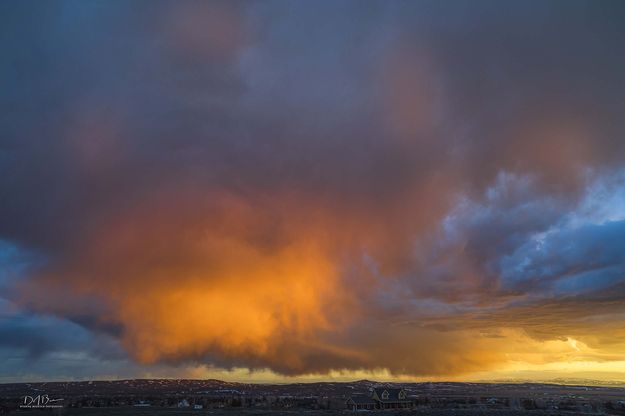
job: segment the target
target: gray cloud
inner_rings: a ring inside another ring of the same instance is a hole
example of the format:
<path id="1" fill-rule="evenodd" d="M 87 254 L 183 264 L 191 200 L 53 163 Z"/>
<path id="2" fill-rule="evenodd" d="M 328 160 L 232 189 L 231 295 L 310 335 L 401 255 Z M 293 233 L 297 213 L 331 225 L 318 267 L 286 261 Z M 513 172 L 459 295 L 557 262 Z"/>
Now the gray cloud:
<path id="1" fill-rule="evenodd" d="M 269 368 L 287 374 L 381 366 L 400 374 L 450 374 L 484 367 L 481 357 L 496 363 L 504 359 L 487 339 L 472 344 L 466 331 L 537 326 L 527 332 L 540 339 L 594 330 L 564 324 L 566 316 L 592 320 L 595 306 L 610 304 L 608 314 L 621 313 L 621 303 L 596 299 L 601 290 L 619 290 L 623 272 L 622 217 L 612 222 L 565 225 L 595 183 L 600 183 L 624 166 L 624 32 L 621 28 L 625 10 L 621 2 L 457 2 L 452 5 L 433 2 L 132 2 L 55 1 L 44 5 L 9 1 L 0 5 L 3 93 L 0 97 L 0 239 L 38 256 L 36 261 L 0 256 L 7 296 L 25 313 L 2 324 L 9 346 L 36 355 L 69 347 L 45 321 L 28 314 L 55 315 L 62 332 L 86 337 L 72 352 L 92 348 L 88 337 L 117 338 L 135 359 L 154 340 L 128 337 L 146 311 L 135 310 L 130 300 L 140 294 L 136 309 L 171 297 L 181 289 L 187 298 L 222 286 L 224 273 L 247 275 L 244 286 L 261 292 L 274 281 L 239 268 L 241 256 L 270 270 L 289 284 L 292 275 L 275 266 L 299 258 L 302 264 L 328 265 L 333 304 L 310 304 L 314 337 L 297 326 L 299 308 L 273 302 L 270 316 L 288 329 L 272 334 L 270 343 L 239 350 L 200 339 L 156 357 L 172 363 L 201 360 L 225 367 Z M 422 362 L 409 363 L 408 350 L 426 336 Z M 405 332 L 402 322 L 424 321 L 424 326 Z M 161 322 L 149 322 L 170 337 Z"/>

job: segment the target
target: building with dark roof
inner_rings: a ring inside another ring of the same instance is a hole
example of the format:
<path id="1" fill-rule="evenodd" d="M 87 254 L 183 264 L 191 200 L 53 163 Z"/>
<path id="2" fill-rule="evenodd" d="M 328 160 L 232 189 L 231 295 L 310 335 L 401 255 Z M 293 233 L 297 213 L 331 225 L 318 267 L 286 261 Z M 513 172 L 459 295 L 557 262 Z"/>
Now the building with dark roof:
<path id="1" fill-rule="evenodd" d="M 408 398 L 404 389 L 398 388 L 386 388 L 383 387 L 379 388 L 374 388 L 372 395 L 372 399 L 376 401 L 379 409 L 395 409 L 408 408 L 412 407 L 412 401 Z"/>
<path id="2" fill-rule="evenodd" d="M 356 411 L 357 410 L 390 409 L 405 409 L 413 407 L 413 402 L 407 395 L 404 389 L 398 388 L 389 388 L 382 387 L 373 389 L 371 396 L 359 395 L 352 396 L 346 403 L 348 409 Z"/>
<path id="3" fill-rule="evenodd" d="M 349 398 L 346 403 L 348 409 L 355 411 L 360 410 L 372 410 L 376 409 L 377 402 L 373 398 L 369 396 L 363 395 L 356 395 Z"/>

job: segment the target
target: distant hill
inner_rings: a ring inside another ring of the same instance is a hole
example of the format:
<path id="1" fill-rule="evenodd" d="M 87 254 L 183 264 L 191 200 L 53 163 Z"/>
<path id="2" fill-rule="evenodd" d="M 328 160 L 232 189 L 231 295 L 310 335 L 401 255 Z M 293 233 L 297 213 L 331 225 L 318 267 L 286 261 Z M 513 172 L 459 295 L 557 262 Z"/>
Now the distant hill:
<path id="1" fill-rule="evenodd" d="M 568 386 L 592 386 L 615 387 L 625 387 L 625 380 L 601 380 L 577 378 L 556 378 L 542 381 L 538 384 L 552 384 Z M 480 383 L 497 384 L 536 384 L 536 381 L 525 379 L 496 379 L 492 380 L 486 380 L 480 381 Z"/>
<path id="2" fill-rule="evenodd" d="M 434 382 L 412 383 L 396 383 L 361 380 L 350 382 L 330 382 L 275 384 L 260 384 L 228 382 L 217 380 L 159 379 L 135 379 L 131 380 L 58 382 L 12 383 L 0 384 L 0 397 L 7 398 L 28 395 L 46 394 L 65 397 L 88 396 L 92 397 L 111 396 L 177 396 L 200 395 L 260 395 L 306 397 L 349 397 L 354 394 L 366 394 L 375 386 L 403 387 L 410 395 L 444 396 L 469 395 L 496 396 L 525 395 L 529 392 L 541 391 L 545 394 L 579 394 L 580 389 L 587 395 L 601 394 L 625 396 L 625 383 L 608 383 L 589 380 L 557 379 L 549 383 L 533 383 L 521 380 L 510 380 L 486 383 Z"/>

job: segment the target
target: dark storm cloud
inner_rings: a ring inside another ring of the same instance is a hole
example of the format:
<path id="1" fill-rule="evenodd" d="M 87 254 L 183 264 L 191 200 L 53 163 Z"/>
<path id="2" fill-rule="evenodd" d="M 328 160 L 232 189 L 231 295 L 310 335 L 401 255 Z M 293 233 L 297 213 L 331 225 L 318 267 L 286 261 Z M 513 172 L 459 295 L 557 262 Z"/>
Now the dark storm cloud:
<path id="1" fill-rule="evenodd" d="M 15 266 L 7 296 L 30 313 L 53 314 L 101 336 L 115 336 L 132 356 L 142 362 L 204 360 L 223 367 L 269 368 L 285 374 L 380 368 L 404 374 L 449 374 L 474 370 L 503 361 L 502 346 L 492 336 L 476 340 L 472 331 L 526 327 L 540 310 L 553 317 L 549 332 L 555 339 L 583 333 L 561 323 L 574 310 L 580 320 L 592 320 L 595 292 L 622 282 L 621 222 L 591 222 L 570 228 L 564 225 L 594 184 L 624 165 L 625 32 L 621 28 L 625 10 L 620 2 L 457 2 L 451 5 L 432 2 L 131 2 L 59 1 L 42 4 L 16 1 L 0 4 L 2 60 L 0 64 L 0 238 L 42 258 L 30 269 Z M 27 334 L 34 321 L 23 318 L 2 328 L 14 346 L 40 354 L 58 347 Z M 410 360 L 410 350 L 423 338 L 423 361 Z M 175 306 L 185 321 L 199 330 L 184 329 L 170 314 Z M 522 322 L 511 314 L 519 307 L 532 316 Z M 610 317 L 622 312 L 619 302 L 611 304 Z M 48 341 L 56 338 L 45 327 L 40 331 Z M 479 316 L 484 325 L 473 325 L 467 317 Z M 223 330 L 219 318 L 234 329 Z"/>
<path id="2" fill-rule="evenodd" d="M 625 248 L 619 243 L 625 239 L 625 221 L 617 221 L 596 225 L 587 225 L 571 230 L 559 230 L 549 233 L 540 240 L 529 241 L 517 249 L 513 254 L 502 259 L 502 279 L 512 285 L 521 286 L 526 292 L 530 288 L 540 292 L 554 290 L 560 292 L 582 292 L 621 281 L 625 264 Z"/>

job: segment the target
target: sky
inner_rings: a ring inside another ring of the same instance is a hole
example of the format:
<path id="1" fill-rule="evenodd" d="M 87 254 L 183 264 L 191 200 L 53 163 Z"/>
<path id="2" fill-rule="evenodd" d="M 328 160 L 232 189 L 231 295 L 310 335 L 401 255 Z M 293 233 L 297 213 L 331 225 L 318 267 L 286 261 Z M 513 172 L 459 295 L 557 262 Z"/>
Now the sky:
<path id="1" fill-rule="evenodd" d="M 154 377 L 215 378 L 238 381 L 351 380 L 466 380 L 582 378 L 606 380 L 625 380 L 625 95 L 625 3 L 618 1 L 249 1 L 6 1 L 0 1 L 0 382 Z"/>

